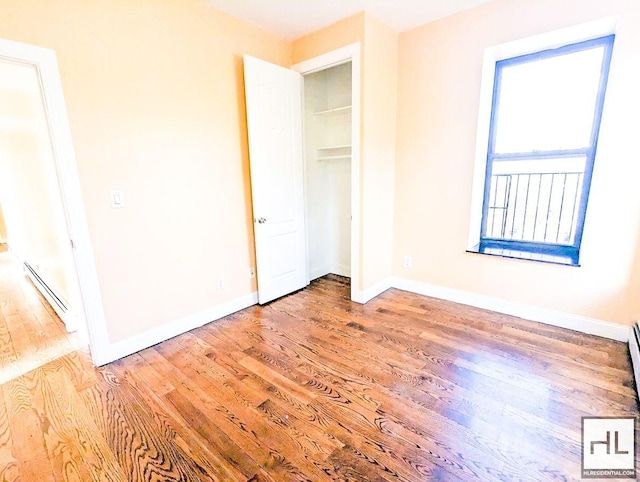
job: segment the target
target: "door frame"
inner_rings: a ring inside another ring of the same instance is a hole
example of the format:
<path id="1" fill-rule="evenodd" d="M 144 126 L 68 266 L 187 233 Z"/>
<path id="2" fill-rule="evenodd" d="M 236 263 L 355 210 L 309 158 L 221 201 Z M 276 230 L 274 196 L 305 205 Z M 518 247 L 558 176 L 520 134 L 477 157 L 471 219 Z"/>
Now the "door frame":
<path id="1" fill-rule="evenodd" d="M 361 109 L 361 45 L 360 41 L 321 55 L 294 65 L 291 68 L 302 76 L 348 62 L 352 62 L 352 126 L 351 143 L 352 147 L 351 162 L 351 294 L 351 301 L 362 302 L 363 296 L 360 284 L 361 276 L 360 266 L 361 252 L 360 228 L 361 224 L 361 178 L 360 174 L 361 168 L 361 147 L 360 143 L 361 119 L 360 115 Z M 305 210 L 307 210 L 306 194 L 307 174 L 305 167 L 304 171 L 305 195 Z M 307 280 L 310 281 L 309 267 L 307 262 Z M 306 229 L 307 245 L 308 247 L 308 229 Z M 304 107 L 304 83 L 303 85 L 303 109 Z"/>
<path id="2" fill-rule="evenodd" d="M 55 51 L 44 48 L 4 39 L 0 39 L 0 59 L 7 61 L 34 66 L 39 77 L 44 106 L 51 139 L 55 170 L 72 249 L 75 273 L 77 277 L 81 304 L 76 311 L 79 316 L 80 331 L 88 338 L 93 363 L 99 366 L 112 360 L 109 355 L 110 347 L 96 267 L 82 195 L 60 75 Z"/>

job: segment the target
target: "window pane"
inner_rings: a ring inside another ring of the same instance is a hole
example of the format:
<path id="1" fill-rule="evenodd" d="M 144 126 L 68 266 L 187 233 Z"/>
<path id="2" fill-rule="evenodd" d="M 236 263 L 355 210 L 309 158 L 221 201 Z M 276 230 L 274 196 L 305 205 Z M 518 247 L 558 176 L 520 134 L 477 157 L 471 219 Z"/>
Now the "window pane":
<path id="1" fill-rule="evenodd" d="M 590 138 L 592 129 L 604 51 L 604 46 L 530 62 L 503 67 L 497 107 L 495 153 L 510 153 L 583 148 L 590 146 L 591 142 Z"/>
<path id="2" fill-rule="evenodd" d="M 575 238 L 577 220 L 583 183 L 586 158 L 583 156 L 572 158 L 517 160 L 494 161 L 490 185 L 489 199 L 485 237 L 503 240 L 548 243 L 566 245 L 573 245 Z"/>

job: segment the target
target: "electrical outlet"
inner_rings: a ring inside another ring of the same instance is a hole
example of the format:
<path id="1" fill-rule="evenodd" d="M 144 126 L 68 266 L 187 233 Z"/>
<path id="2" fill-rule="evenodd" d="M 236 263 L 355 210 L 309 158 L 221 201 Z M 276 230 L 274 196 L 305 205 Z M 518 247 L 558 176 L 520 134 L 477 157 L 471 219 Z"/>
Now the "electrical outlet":
<path id="1" fill-rule="evenodd" d="M 221 276 L 217 278 L 217 286 L 218 290 L 223 290 L 225 286 L 225 282 L 224 277 Z"/>
<path id="2" fill-rule="evenodd" d="M 412 258 L 409 256 L 405 256 L 404 261 L 404 266 L 408 268 L 411 268 L 412 266 Z"/>
<path id="3" fill-rule="evenodd" d="M 251 267 L 249 269 L 249 279 L 254 279 L 256 275 L 255 270 L 255 268 Z"/>

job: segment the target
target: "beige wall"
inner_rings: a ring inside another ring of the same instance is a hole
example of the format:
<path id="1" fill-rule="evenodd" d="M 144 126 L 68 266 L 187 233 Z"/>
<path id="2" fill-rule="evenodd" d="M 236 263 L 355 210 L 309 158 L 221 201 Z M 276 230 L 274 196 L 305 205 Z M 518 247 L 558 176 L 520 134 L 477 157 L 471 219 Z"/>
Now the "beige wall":
<path id="1" fill-rule="evenodd" d="M 640 316 L 640 191 L 638 184 L 640 165 L 637 161 L 635 141 L 640 130 L 640 38 L 640 5 L 637 1 L 531 0 L 499 0 L 415 29 L 400 35 L 398 129 L 393 267 L 395 276 L 629 325 Z M 584 234 L 580 268 L 568 267 L 464 253 L 467 246 L 483 48 L 596 19 L 621 13 Z M 413 268 L 404 268 L 403 256 L 413 256 Z"/>
<path id="2" fill-rule="evenodd" d="M 59 193 L 45 110 L 36 69 L 32 66 L 0 61 L 0 198 L 9 229 L 8 241 L 13 251 L 21 261 L 27 261 L 54 291 L 74 307 L 79 305 L 77 285 L 65 218 Z"/>
<path id="3" fill-rule="evenodd" d="M 0 3 L 0 37 L 54 49 L 57 53 L 102 294 L 110 339 L 113 343 L 254 291 L 257 287 L 248 275 L 249 266 L 254 266 L 253 242 L 241 55 L 246 53 L 283 65 L 291 65 L 291 43 L 221 13 L 196 0 L 31 1 L 9 0 Z M 113 188 L 124 191 L 125 209 L 110 209 L 109 193 Z M 216 277 L 225 276 L 225 290 L 216 290 Z"/>
<path id="4" fill-rule="evenodd" d="M 356 42 L 361 42 L 361 157 L 360 161 L 361 177 L 361 227 L 360 289 L 365 290 L 385 281 L 391 274 L 391 262 L 393 222 L 394 170 L 395 155 L 398 34 L 368 13 L 360 13 L 299 39 L 293 41 L 293 62 L 298 63 Z"/>

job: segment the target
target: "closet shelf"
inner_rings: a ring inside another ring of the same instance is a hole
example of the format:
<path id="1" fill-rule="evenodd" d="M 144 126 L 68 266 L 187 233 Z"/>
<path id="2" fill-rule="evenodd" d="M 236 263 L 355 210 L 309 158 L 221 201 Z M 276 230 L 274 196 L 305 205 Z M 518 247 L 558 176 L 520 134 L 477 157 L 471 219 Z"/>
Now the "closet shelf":
<path id="1" fill-rule="evenodd" d="M 349 154 L 351 151 L 351 147 L 353 147 L 349 144 L 344 144 L 346 145 L 333 145 L 316 148 L 316 152 L 321 152 L 340 149 L 341 150 L 348 150 Z"/>
<path id="2" fill-rule="evenodd" d="M 325 161 L 343 160 L 351 158 L 351 145 L 343 145 L 341 146 L 335 146 L 319 148 L 315 148 L 316 156 L 316 161 L 320 162 Z"/>
<path id="3" fill-rule="evenodd" d="M 331 161 L 342 160 L 346 160 L 351 159 L 351 155 L 336 155 L 334 156 L 328 156 L 318 157 L 317 156 L 316 161 L 321 162 Z"/>
<path id="4" fill-rule="evenodd" d="M 316 112 L 315 111 L 314 115 L 319 116 L 330 116 L 336 114 L 350 114 L 351 112 L 352 107 L 353 106 L 349 105 L 347 106 L 343 106 Z"/>

